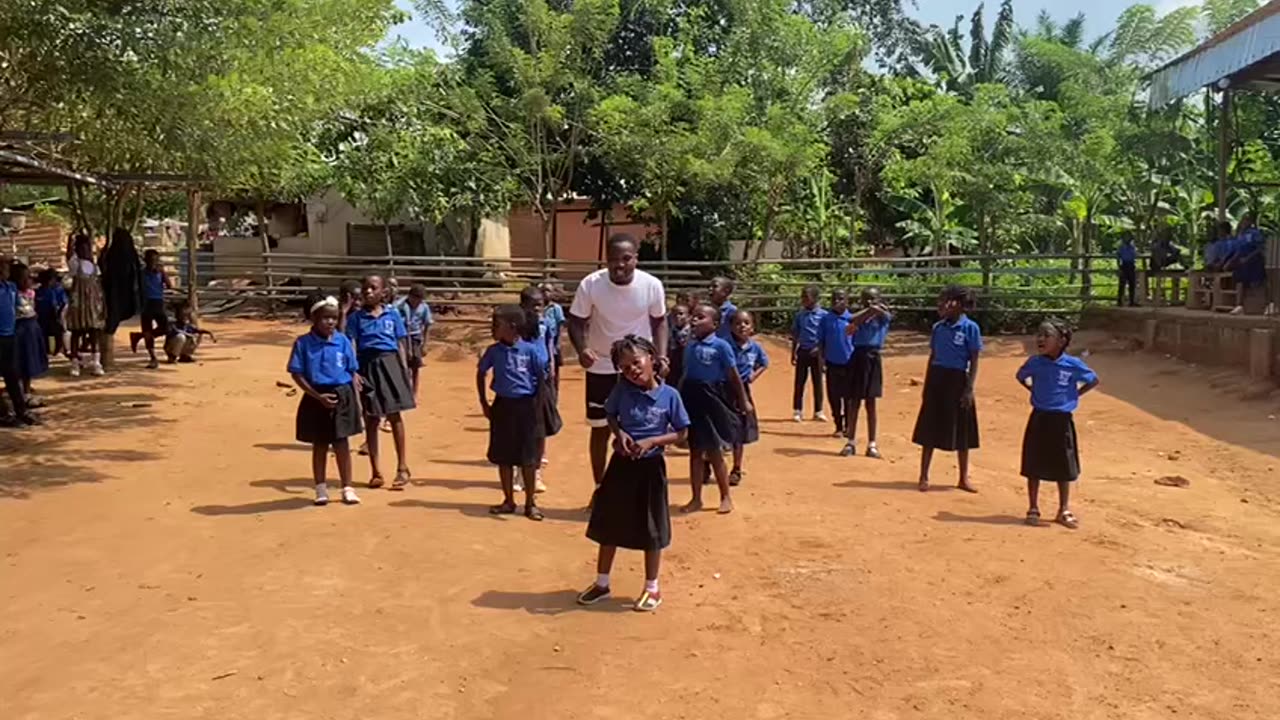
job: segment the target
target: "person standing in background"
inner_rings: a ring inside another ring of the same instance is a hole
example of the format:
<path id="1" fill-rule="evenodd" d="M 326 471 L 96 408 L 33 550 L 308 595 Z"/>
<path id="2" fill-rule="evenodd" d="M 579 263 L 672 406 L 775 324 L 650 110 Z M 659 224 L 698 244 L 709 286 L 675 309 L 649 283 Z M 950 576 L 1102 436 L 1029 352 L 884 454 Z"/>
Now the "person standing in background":
<path id="1" fill-rule="evenodd" d="M 1117 306 L 1123 306 L 1126 288 L 1128 289 L 1129 307 L 1136 307 L 1136 269 L 1137 251 L 1134 245 L 1132 237 L 1125 236 L 1116 254 L 1119 267 L 1119 286 L 1117 302 Z"/>

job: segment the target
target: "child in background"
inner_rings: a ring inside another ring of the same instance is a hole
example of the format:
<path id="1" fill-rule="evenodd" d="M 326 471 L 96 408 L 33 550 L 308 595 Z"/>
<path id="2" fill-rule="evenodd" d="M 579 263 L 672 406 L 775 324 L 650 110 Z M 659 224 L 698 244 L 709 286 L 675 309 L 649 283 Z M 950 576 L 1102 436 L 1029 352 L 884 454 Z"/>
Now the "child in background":
<path id="1" fill-rule="evenodd" d="M 1080 473 L 1078 441 L 1073 419 L 1080 397 L 1098 386 L 1098 376 L 1081 360 L 1065 353 L 1073 334 L 1070 326 L 1063 320 L 1049 319 L 1040 325 L 1036 338 L 1037 353 L 1029 358 L 1016 374 L 1018 382 L 1028 388 L 1033 409 L 1025 431 L 1022 448 L 1021 473 L 1027 480 L 1029 507 L 1026 518 L 1028 525 L 1038 525 L 1040 520 L 1038 500 L 1040 481 L 1056 482 L 1059 490 L 1059 508 L 1055 521 L 1071 529 L 1078 528 L 1078 521 L 1069 506 L 1071 484 L 1076 481 Z"/>
<path id="2" fill-rule="evenodd" d="M 44 402 L 35 396 L 32 389 L 32 380 L 44 375 L 49 368 L 46 344 L 37 317 L 34 282 L 27 265 L 15 262 L 11 267 L 12 282 L 17 286 L 16 317 L 14 336 L 16 368 L 21 383 L 26 405 L 30 409 L 43 407 Z"/>
<path id="3" fill-rule="evenodd" d="M 610 573 L 618 546 L 645 552 L 645 587 L 634 608 L 638 612 L 651 612 L 663 603 L 658 581 L 662 550 L 670 545 L 671 534 L 664 448 L 683 439 L 691 422 L 676 389 L 658 379 L 654 366 L 656 347 L 648 340 L 631 334 L 613 344 L 610 356 L 623 377 L 606 400 L 606 414 L 614 439 L 614 452 L 593 498 L 587 537 L 600 544 L 596 581 L 576 599 L 580 605 L 592 605 L 610 596 Z"/>
<path id="4" fill-rule="evenodd" d="M 881 353 L 892 317 L 887 307 L 881 302 L 879 289 L 875 288 L 863 289 L 860 297 L 862 309 L 853 316 L 847 332 L 852 338 L 853 354 L 850 366 L 846 413 L 847 444 L 841 455 L 850 456 L 856 453 L 856 428 L 860 405 L 865 402 L 867 410 L 868 443 L 866 456 L 877 459 L 881 458 L 877 444 L 877 430 L 878 426 L 877 399 L 883 395 L 883 373 Z"/>
<path id="5" fill-rule="evenodd" d="M 795 369 L 793 400 L 794 421 L 803 422 L 803 403 L 806 383 L 812 374 L 815 419 L 823 416 L 823 361 L 821 355 L 821 331 L 823 320 L 829 314 L 819 306 L 818 298 L 819 290 L 817 286 L 811 285 L 804 288 L 801 294 L 802 307 L 794 319 L 791 334 L 791 362 Z M 839 409 L 833 399 L 831 404 L 839 425 Z"/>
<path id="6" fill-rule="evenodd" d="M 359 399 L 359 379 L 355 373 L 358 363 L 354 347 L 347 335 L 336 332 L 339 316 L 339 301 L 335 298 L 314 296 L 307 301 L 312 328 L 310 332 L 296 339 L 287 366 L 295 384 L 304 391 L 296 415 L 296 440 L 312 445 L 312 468 L 315 487 L 315 504 L 323 506 L 329 502 L 326 476 L 329 448 L 336 454 L 343 503 L 357 505 L 360 501 L 353 487 L 352 457 L 348 438 L 363 432 Z"/>
<path id="7" fill-rule="evenodd" d="M 148 369 L 157 369 L 159 364 L 155 350 L 155 336 L 168 337 L 168 319 L 165 311 L 164 296 L 165 291 L 172 288 L 172 282 L 161 265 L 158 252 L 152 248 L 144 252 L 144 268 L 142 274 L 142 289 L 143 303 L 141 313 L 141 333 L 130 333 L 131 350 L 136 353 L 139 340 L 145 340 L 145 346 L 149 355 Z"/>
<path id="8" fill-rule="evenodd" d="M 668 374 L 666 378 L 667 383 L 677 388 L 684 375 L 684 353 L 691 337 L 689 322 L 689 308 L 685 305 L 677 303 L 668 314 L 669 330 L 668 357 Z"/>
<path id="9" fill-rule="evenodd" d="M 708 462 L 714 472 L 720 492 L 719 514 L 727 514 L 733 511 L 728 474 L 722 454 L 737 442 L 741 420 L 728 397 L 730 391 L 737 400 L 736 407 L 748 413 L 754 410 L 736 367 L 735 355 L 732 346 L 717 334 L 720 318 L 719 310 L 712 303 L 700 303 L 692 311 L 691 325 L 693 337 L 686 349 L 681 395 L 691 421 L 688 437 L 692 499 L 681 511 L 687 513 L 700 511 L 703 507 L 701 496 Z"/>
<path id="10" fill-rule="evenodd" d="M 477 366 L 476 385 L 481 408 L 490 425 L 487 459 L 498 467 L 504 500 L 488 510 L 493 515 L 514 514 L 517 509 L 515 502 L 515 473 L 519 470 L 526 477 L 535 477 L 544 441 L 538 403 L 540 387 L 546 380 L 548 369 L 536 344 L 525 340 L 522 335 L 531 318 L 518 305 L 504 305 L 495 309 L 492 320 L 492 335 L 495 341 L 483 354 Z M 532 520 L 541 522 L 543 515 L 535 503 L 535 490 L 532 484 L 525 484 L 525 515 Z M 486 375 L 491 371 L 494 375 L 490 386 L 496 397 L 489 403 L 485 387 Z"/>
<path id="11" fill-rule="evenodd" d="M 736 370 L 744 386 L 749 409 L 739 410 L 743 420 L 741 430 L 733 446 L 733 466 L 729 476 L 730 486 L 737 486 L 742 482 L 743 473 L 744 446 L 759 441 L 759 425 L 751 390 L 752 385 L 769 367 L 768 357 L 762 346 L 752 338 L 755 332 L 752 315 L 747 310 L 738 310 L 730 321 L 732 328 Z"/>
<path id="12" fill-rule="evenodd" d="M 39 424 L 27 408 L 20 378 L 18 374 L 17 347 L 15 335 L 18 291 L 16 285 L 9 281 L 10 262 L 6 257 L 0 257 L 0 375 L 3 379 L 12 408 L 12 416 L 5 412 L 0 419 L 0 424 L 11 427 Z"/>
<path id="13" fill-rule="evenodd" d="M 362 300 L 362 287 L 360 282 L 355 280 L 346 280 L 341 283 L 338 291 L 339 311 L 339 320 L 338 331 L 346 334 L 347 322 L 350 315 L 360 307 Z"/>
<path id="14" fill-rule="evenodd" d="M 922 447 L 919 490 L 925 493 L 929 488 L 929 471 L 934 449 L 957 452 L 959 471 L 958 487 L 963 491 L 977 493 L 969 481 L 969 450 L 979 447 L 978 421 L 973 392 L 978 370 L 978 358 L 983 347 L 980 328 L 965 314 L 974 304 L 974 294 L 969 288 L 951 285 L 940 294 L 938 312 L 941 319 L 933 326 L 930 344 L 931 348 L 921 407 L 913 434 L 913 442 Z"/>
<path id="15" fill-rule="evenodd" d="M 535 492 L 541 493 L 546 491 L 542 470 L 548 463 L 544 439 L 557 435 L 562 426 L 555 389 L 554 351 L 551 339 L 551 328 L 544 318 L 545 295 L 539 287 L 531 285 L 523 289 L 520 296 L 520 306 L 529 320 L 521 330 L 522 339 L 534 345 L 539 354 L 539 360 L 548 370 L 539 389 L 538 404 L 543 440 L 539 455 L 539 467 L 534 476 Z M 522 474 L 516 481 L 516 492 L 522 491 L 526 479 Z"/>
<path id="16" fill-rule="evenodd" d="M 408 335 L 408 366 L 410 370 L 414 397 L 418 397 L 420 382 L 420 370 L 424 366 L 430 330 L 433 323 L 431 311 L 426 299 L 426 288 L 418 283 L 410 287 L 408 296 L 394 305 L 402 316 Z"/>
<path id="17" fill-rule="evenodd" d="M 66 311 L 68 303 L 67 293 L 56 271 L 50 268 L 42 271 L 39 276 L 39 287 L 36 292 L 36 307 L 38 320 L 44 337 L 46 352 L 49 356 L 68 353 L 66 335 Z"/>
<path id="18" fill-rule="evenodd" d="M 194 324 L 190 303 L 186 300 L 180 300 L 173 304 L 174 322 L 169 325 L 164 347 L 168 363 L 194 363 L 194 353 L 198 348 L 201 336 L 207 336 L 216 343 L 216 338 L 212 332 L 201 329 Z"/>
<path id="19" fill-rule="evenodd" d="M 832 437 L 843 437 L 847 434 L 849 386 L 853 351 L 852 341 L 847 332 L 853 317 L 848 310 L 847 291 L 837 289 L 832 292 L 831 309 L 822 319 L 819 331 L 819 360 L 826 366 L 828 399 L 832 409 L 832 417 L 835 427 Z"/>
<path id="20" fill-rule="evenodd" d="M 401 314 L 385 307 L 386 289 L 380 276 L 370 275 L 365 278 L 362 285 L 363 307 L 348 316 L 346 333 L 355 344 L 359 361 L 359 373 L 361 380 L 361 402 L 365 417 L 366 442 L 371 466 L 370 488 L 380 488 L 384 482 L 379 465 L 379 447 L 378 424 L 383 417 L 390 421 L 398 462 L 397 471 L 391 490 L 404 490 L 411 477 L 407 462 L 406 439 L 402 411 L 414 409 L 415 403 L 407 363 L 407 331 Z"/>
<path id="21" fill-rule="evenodd" d="M 735 284 L 731 279 L 721 276 L 717 276 L 710 281 L 709 290 L 709 303 L 719 311 L 720 325 L 716 332 L 719 337 L 727 342 L 731 340 L 732 334 L 728 319 L 737 311 L 737 306 L 731 301 L 731 297 L 736 288 Z"/>
<path id="22" fill-rule="evenodd" d="M 554 373 L 553 384 L 558 398 L 559 384 L 563 362 L 561 347 L 562 330 L 568 324 L 563 307 L 556 300 L 559 295 L 559 287 L 555 282 L 547 281 L 540 285 L 545 301 L 545 307 L 542 320 L 546 323 L 551 347 Z"/>
<path id="23" fill-rule="evenodd" d="M 74 235 L 68 242 L 67 261 L 72 282 L 70 301 L 67 314 L 68 325 L 71 335 L 71 376 L 79 377 L 83 366 L 96 376 L 104 375 L 98 350 L 98 337 L 104 328 L 105 308 L 99 270 L 92 257 L 93 243 L 86 235 Z"/>

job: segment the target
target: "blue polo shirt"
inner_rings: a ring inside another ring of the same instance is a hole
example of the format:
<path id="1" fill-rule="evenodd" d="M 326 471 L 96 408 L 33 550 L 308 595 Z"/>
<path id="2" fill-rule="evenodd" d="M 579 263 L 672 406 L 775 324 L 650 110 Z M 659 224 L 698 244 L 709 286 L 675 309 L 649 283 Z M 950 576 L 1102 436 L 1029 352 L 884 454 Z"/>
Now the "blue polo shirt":
<path id="1" fill-rule="evenodd" d="M 0 283 L 0 337 L 12 337 L 15 333 L 17 297 L 17 286 L 11 282 L 5 281 Z"/>
<path id="2" fill-rule="evenodd" d="M 406 298 L 397 302 L 395 307 L 402 316 L 408 336 L 420 338 L 424 335 L 425 328 L 433 324 L 433 318 L 428 303 L 424 300 L 415 308 L 411 306 Z"/>
<path id="3" fill-rule="evenodd" d="M 892 316 L 875 315 L 862 323 L 857 327 L 852 338 L 852 343 L 855 348 L 874 348 L 878 349 L 883 347 L 889 328 Z"/>
<path id="4" fill-rule="evenodd" d="M 153 301 L 158 300 L 163 301 L 164 297 L 164 274 L 162 270 L 158 270 L 152 271 L 143 269 L 142 278 L 143 299 Z"/>
<path id="5" fill-rule="evenodd" d="M 930 347 L 933 354 L 932 364 L 949 369 L 968 370 L 971 353 L 982 351 L 983 347 L 980 329 L 976 323 L 963 314 L 953 323 L 939 321 L 933 325 Z"/>
<path id="6" fill-rule="evenodd" d="M 735 344 L 735 365 L 741 380 L 745 383 L 749 383 L 755 370 L 759 368 L 766 368 L 770 365 L 768 357 L 762 346 L 756 340 L 748 340 L 746 344 L 742 345 Z"/>
<path id="7" fill-rule="evenodd" d="M 538 343 L 520 340 L 512 345 L 501 343 L 495 343 L 488 348 L 482 356 L 478 365 L 479 372 L 483 374 L 492 370 L 493 376 L 490 387 L 497 396 L 512 399 L 526 398 L 536 395 L 539 384 L 546 373 L 546 363 L 545 356 L 539 353 Z"/>
<path id="8" fill-rule="evenodd" d="M 720 306 L 720 324 L 715 334 L 727 342 L 731 342 L 732 335 L 731 318 L 738 308 L 731 301 L 727 300 Z"/>
<path id="9" fill-rule="evenodd" d="M 348 317 L 346 333 L 356 345 L 358 351 L 362 353 L 369 351 L 394 352 L 399 348 L 398 341 L 408 336 L 404 320 L 400 313 L 384 306 L 381 314 L 375 317 L 364 309 L 357 310 Z"/>
<path id="10" fill-rule="evenodd" d="M 1132 264 L 1136 263 L 1137 255 L 1136 247 L 1130 243 L 1122 243 L 1117 252 L 1117 258 L 1121 264 Z"/>
<path id="11" fill-rule="evenodd" d="M 295 341 L 287 366 L 288 373 L 301 375 L 314 386 L 334 386 L 351 384 L 358 365 L 354 347 L 347 336 L 336 332 L 324 339 L 313 331 L 299 337 Z"/>
<path id="12" fill-rule="evenodd" d="M 36 292 L 36 308 L 38 317 L 44 322 L 51 322 L 56 321 L 58 316 L 68 303 L 68 298 L 65 290 L 59 283 L 50 288 L 40 287 Z"/>
<path id="13" fill-rule="evenodd" d="M 616 384 L 605 403 L 605 411 L 608 416 L 616 419 L 617 425 L 634 440 L 643 440 L 683 430 L 690 426 L 690 420 L 679 393 L 671 385 L 661 384 L 651 390 L 646 390 L 624 379 Z M 645 453 L 643 457 L 654 457 L 664 454 L 664 447 L 656 447 Z"/>
<path id="14" fill-rule="evenodd" d="M 821 328 L 822 320 L 829 313 L 821 307 L 816 306 L 811 309 L 803 309 L 797 313 L 793 322 L 792 333 L 799 349 L 807 351 L 819 346 L 821 339 Z"/>
<path id="15" fill-rule="evenodd" d="M 727 381 L 729 371 L 736 369 L 735 354 L 731 345 L 718 335 L 710 335 L 701 339 L 691 339 L 685 349 L 684 366 L 685 380 L 693 382 L 708 383 L 715 383 Z"/>
<path id="16" fill-rule="evenodd" d="M 824 360 L 830 365 L 846 365 L 852 360 L 853 346 L 852 340 L 847 333 L 847 327 L 852 320 L 853 314 L 846 310 L 842 313 L 828 312 L 822 321 L 821 330 L 821 342 Z"/>
<path id="17" fill-rule="evenodd" d="M 1098 375 L 1078 358 L 1064 353 L 1057 360 L 1041 355 L 1031 356 L 1016 373 L 1018 382 L 1025 384 L 1028 378 L 1032 381 L 1031 404 L 1036 410 L 1073 413 L 1079 405 L 1079 385 L 1096 381 Z"/>
<path id="18" fill-rule="evenodd" d="M 566 325 L 566 317 L 562 306 L 553 302 L 548 304 L 544 310 L 543 319 L 547 324 L 553 340 L 553 347 L 558 351 L 558 342 L 561 330 Z"/>

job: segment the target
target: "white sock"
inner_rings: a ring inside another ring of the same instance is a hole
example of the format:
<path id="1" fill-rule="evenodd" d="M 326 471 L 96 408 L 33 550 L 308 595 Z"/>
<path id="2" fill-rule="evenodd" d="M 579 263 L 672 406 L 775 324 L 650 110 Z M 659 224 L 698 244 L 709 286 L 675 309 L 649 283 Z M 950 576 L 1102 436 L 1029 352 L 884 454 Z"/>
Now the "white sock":
<path id="1" fill-rule="evenodd" d="M 658 583 L 657 578 L 652 580 L 646 580 L 644 588 L 646 592 L 653 593 L 659 592 Z"/>
<path id="2" fill-rule="evenodd" d="M 610 587 L 610 575 L 607 573 L 597 574 L 596 586 L 602 588 L 606 588 L 606 589 Z"/>

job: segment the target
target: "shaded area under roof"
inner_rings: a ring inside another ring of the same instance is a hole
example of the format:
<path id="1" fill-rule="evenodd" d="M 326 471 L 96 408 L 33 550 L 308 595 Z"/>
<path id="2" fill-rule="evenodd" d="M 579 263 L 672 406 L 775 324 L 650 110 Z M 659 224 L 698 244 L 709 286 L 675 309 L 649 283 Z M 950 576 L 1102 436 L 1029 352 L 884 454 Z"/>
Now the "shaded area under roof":
<path id="1" fill-rule="evenodd" d="M 1272 0 L 1199 46 L 1155 71 L 1151 76 L 1148 104 L 1151 109 L 1158 109 L 1199 90 L 1226 80 L 1228 88 L 1275 92 L 1280 91 L 1280 0 Z"/>

